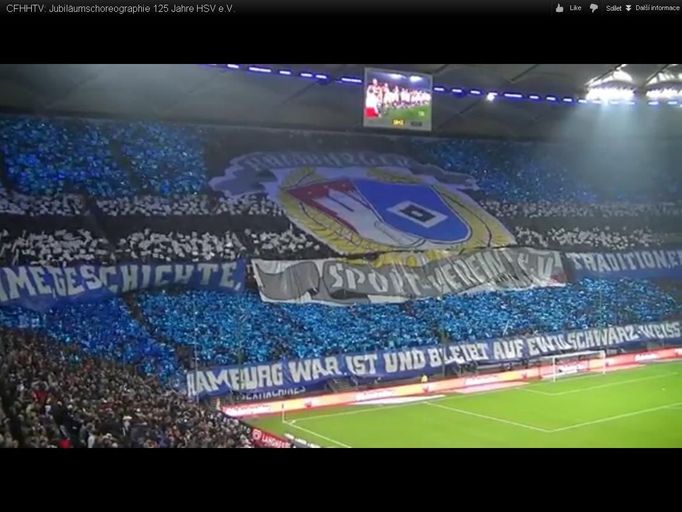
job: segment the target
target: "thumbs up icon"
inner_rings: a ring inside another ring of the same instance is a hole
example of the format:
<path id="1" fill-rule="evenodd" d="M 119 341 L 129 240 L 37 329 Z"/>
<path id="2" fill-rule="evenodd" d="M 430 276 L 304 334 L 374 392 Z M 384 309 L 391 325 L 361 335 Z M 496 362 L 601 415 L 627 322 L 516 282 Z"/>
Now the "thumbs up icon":
<path id="1" fill-rule="evenodd" d="M 557 4 L 556 11 L 558 13 L 562 13 L 564 10 L 563 6 L 561 4 Z"/>

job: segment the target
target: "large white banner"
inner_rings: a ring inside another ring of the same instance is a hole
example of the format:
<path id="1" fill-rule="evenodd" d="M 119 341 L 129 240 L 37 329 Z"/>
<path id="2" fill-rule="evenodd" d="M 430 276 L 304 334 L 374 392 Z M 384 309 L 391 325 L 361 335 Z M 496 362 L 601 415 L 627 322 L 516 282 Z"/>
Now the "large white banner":
<path id="1" fill-rule="evenodd" d="M 455 293 L 472 293 L 501 290 L 518 290 L 539 287 L 564 286 L 567 280 L 560 252 L 524 248 L 501 248 L 480 251 L 464 256 L 447 251 L 413 252 L 382 254 L 374 260 L 341 258 L 295 261 L 252 260 L 254 271 L 262 300 L 272 302 L 312 302 L 333 305 L 346 305 L 362 303 L 376 303 L 403 302 L 414 298 L 435 297 Z"/>

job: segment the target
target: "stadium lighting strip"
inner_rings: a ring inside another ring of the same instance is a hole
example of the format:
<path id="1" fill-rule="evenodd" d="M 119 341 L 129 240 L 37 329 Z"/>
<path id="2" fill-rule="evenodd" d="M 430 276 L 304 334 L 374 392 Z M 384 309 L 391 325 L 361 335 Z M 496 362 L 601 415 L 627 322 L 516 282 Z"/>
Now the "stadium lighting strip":
<path id="1" fill-rule="evenodd" d="M 673 100 L 657 99 L 647 101 L 646 97 L 639 101 L 631 100 L 606 100 L 581 98 L 553 95 L 525 94 L 518 92 L 506 92 L 488 91 L 472 88 L 467 89 L 446 87 L 442 85 L 434 85 L 433 92 L 441 94 L 447 94 L 460 98 L 471 96 L 482 97 L 491 102 L 500 100 L 542 102 L 572 105 L 578 104 L 633 105 L 646 102 L 647 106 L 661 106 L 665 105 L 682 107 L 682 100 Z M 350 76 L 342 76 L 335 78 L 326 74 L 309 71 L 298 72 L 287 69 L 278 69 L 262 66 L 243 64 L 203 64 L 209 67 L 225 71 L 229 70 L 291 77 L 323 82 L 333 82 L 342 84 L 361 85 L 365 82 L 362 78 Z"/>

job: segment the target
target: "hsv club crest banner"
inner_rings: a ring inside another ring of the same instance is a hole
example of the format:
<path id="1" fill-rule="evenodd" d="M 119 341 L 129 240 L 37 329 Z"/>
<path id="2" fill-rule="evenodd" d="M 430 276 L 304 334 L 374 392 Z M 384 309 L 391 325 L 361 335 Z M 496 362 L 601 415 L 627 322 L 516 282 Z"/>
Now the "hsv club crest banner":
<path id="1" fill-rule="evenodd" d="M 484 248 L 511 245 L 515 240 L 506 228 L 462 191 L 477 188 L 474 179 L 464 174 L 444 171 L 438 167 L 421 164 L 405 156 L 367 152 L 351 153 L 257 153 L 235 159 L 223 177 L 211 179 L 210 187 L 228 196 L 264 191 L 271 200 L 278 204 L 295 225 L 341 254 L 361 254 L 413 250 L 451 250 L 459 253 Z"/>
<path id="2" fill-rule="evenodd" d="M 270 302 L 312 302 L 333 305 L 402 302 L 415 298 L 436 297 L 453 293 L 470 293 L 501 290 L 518 290 L 538 287 L 565 286 L 567 279 L 560 252 L 525 248 L 501 248 L 474 252 L 465 256 L 447 251 L 412 252 L 383 254 L 374 260 L 342 258 L 295 261 L 253 260 L 252 264 L 262 300 Z"/>

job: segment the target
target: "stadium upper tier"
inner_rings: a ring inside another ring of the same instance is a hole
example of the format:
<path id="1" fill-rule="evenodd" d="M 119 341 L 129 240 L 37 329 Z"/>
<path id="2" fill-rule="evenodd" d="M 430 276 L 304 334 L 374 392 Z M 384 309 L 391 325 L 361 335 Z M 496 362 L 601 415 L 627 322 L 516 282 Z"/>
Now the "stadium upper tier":
<path id="1" fill-rule="evenodd" d="M 408 154 L 416 161 L 434 164 L 445 170 L 467 173 L 479 183 L 481 195 L 488 199 L 518 203 L 541 201 L 591 203 L 598 201 L 676 201 L 680 196 L 680 179 L 675 179 L 682 153 L 682 148 L 674 142 L 596 143 L 592 145 L 535 143 L 486 140 L 453 140 L 246 129 L 136 122 L 8 116 L 0 118 L 0 145 L 5 187 L 27 195 L 83 194 L 93 198 L 117 199 L 137 195 L 177 196 L 208 192 L 208 179 L 223 173 L 233 159 L 252 152 L 350 152 L 367 151 Z"/>
<path id="2" fill-rule="evenodd" d="M 0 214 L 12 216 L 0 225 L 0 261 L 3 265 L 22 264 L 52 265 L 123 261 L 224 261 L 244 256 L 271 259 L 302 259 L 338 256 L 343 244 L 313 232 L 309 219 L 294 218 L 297 209 L 281 202 L 272 186 L 278 172 L 294 167 L 328 170 L 329 165 L 342 167 L 347 173 L 376 171 L 375 166 L 407 166 L 416 177 L 459 188 L 502 224 L 518 245 L 569 250 L 618 249 L 679 246 L 682 241 L 682 206 L 675 166 L 682 155 L 680 146 L 665 142 L 619 145 L 578 146 L 572 143 L 558 144 L 480 140 L 447 140 L 419 138 L 188 126 L 153 123 L 9 116 L 0 119 Z M 356 254 L 382 251 L 373 244 L 350 251 Z M 377 181 L 373 185 L 386 187 L 396 176 Z M 341 225 L 357 222 L 341 216 Z"/>
<path id="3" fill-rule="evenodd" d="M 568 250 L 631 249 L 645 247 L 681 247 L 682 208 L 679 179 L 675 176 L 682 149 L 671 142 L 588 146 L 483 140 L 461 140 L 187 126 L 154 123 L 24 117 L 0 117 L 0 265 L 70 266 L 78 263 L 223 262 L 252 257 L 287 260 L 424 249 L 438 244 L 466 251 L 511 245 Z M 36 329 L 62 342 L 80 344 L 88 353 L 138 365 L 142 371 L 172 378 L 188 365 L 187 347 L 194 346 L 201 364 L 231 364 L 430 344 L 443 337 L 455 342 L 529 333 L 653 321 L 680 314 L 680 305 L 670 293 L 647 281 L 585 280 L 564 287 L 487 293 L 471 296 L 450 295 L 405 303 L 337 308 L 309 304 L 279 305 L 264 303 L 252 292 L 234 296 L 208 291 L 155 291 L 87 303 L 73 303 L 43 314 L 14 307 L 0 307 L 0 325 Z M 360 208 L 347 215 L 336 207 L 349 201 Z"/>

